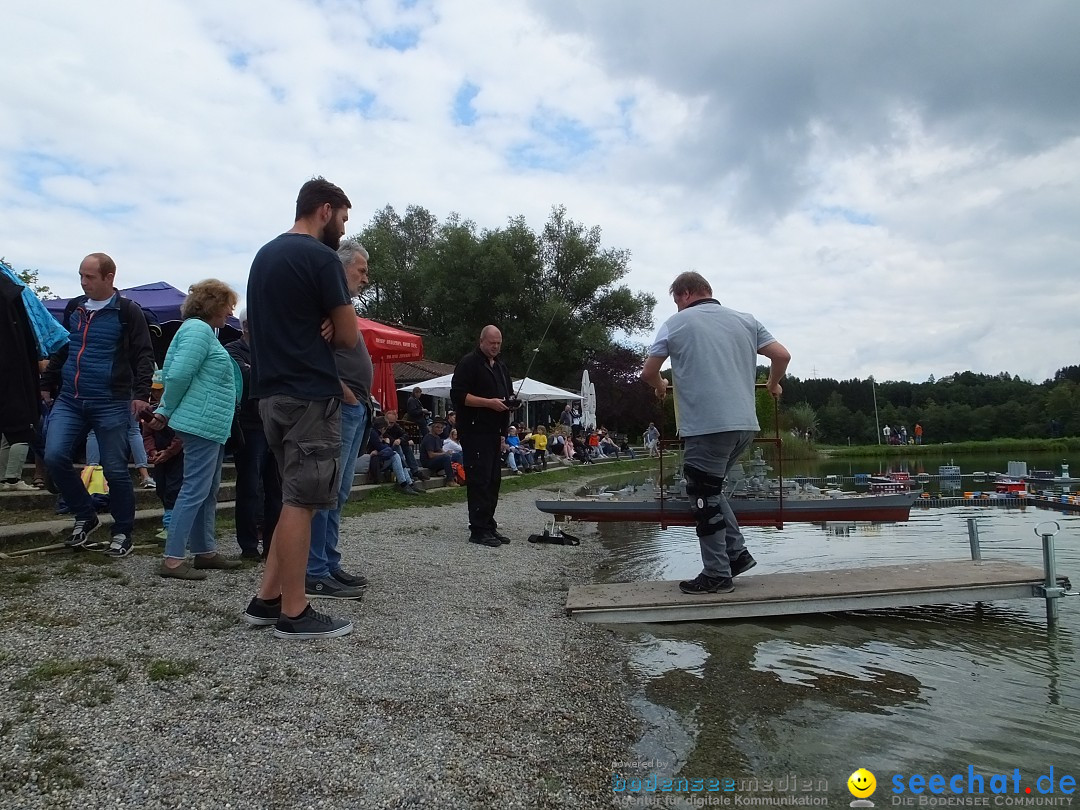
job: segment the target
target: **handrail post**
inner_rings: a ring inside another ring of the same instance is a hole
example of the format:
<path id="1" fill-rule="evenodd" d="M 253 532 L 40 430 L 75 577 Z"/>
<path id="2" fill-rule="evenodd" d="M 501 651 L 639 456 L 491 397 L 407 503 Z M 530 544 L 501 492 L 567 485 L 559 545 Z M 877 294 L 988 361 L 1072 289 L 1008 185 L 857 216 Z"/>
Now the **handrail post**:
<path id="1" fill-rule="evenodd" d="M 1064 589 L 1058 587 L 1056 569 L 1054 536 L 1060 529 L 1060 524 L 1056 521 L 1046 521 L 1035 528 L 1035 532 L 1042 540 L 1044 575 L 1044 591 L 1046 606 L 1046 613 L 1048 626 L 1053 627 L 1057 622 L 1059 611 L 1058 600 L 1064 593 Z"/>
<path id="2" fill-rule="evenodd" d="M 976 518 L 967 518 L 967 527 L 972 561 L 981 562 L 982 559 L 979 532 Z"/>

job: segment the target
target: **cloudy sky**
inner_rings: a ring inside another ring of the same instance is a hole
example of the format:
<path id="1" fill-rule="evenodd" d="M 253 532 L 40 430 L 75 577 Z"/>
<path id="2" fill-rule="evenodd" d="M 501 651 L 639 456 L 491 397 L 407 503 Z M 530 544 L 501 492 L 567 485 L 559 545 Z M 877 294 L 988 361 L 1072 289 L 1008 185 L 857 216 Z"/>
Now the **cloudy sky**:
<path id="1" fill-rule="evenodd" d="M 165 279 L 181 289 L 202 277 L 221 277 L 241 289 L 258 246 L 290 226 L 296 191 L 306 178 L 322 173 L 350 194 L 356 231 L 382 206 L 423 205 L 441 219 L 455 211 L 490 229 L 521 213 L 536 230 L 559 203 L 577 220 L 602 229 L 604 245 L 631 250 L 630 286 L 657 296 L 656 325 L 675 310 L 665 291 L 676 273 L 692 268 L 706 275 L 723 304 L 752 312 L 793 352 L 792 374 L 815 377 L 923 380 L 961 370 L 1014 373 L 1038 382 L 1080 357 L 1080 2 L 953 0 L 947 3 L 849 0 L 531 0 L 176 0 L 85 2 L 21 3 L 4 11 L 5 49 L 0 81 L 0 253 L 17 268 L 37 268 L 57 294 L 76 295 L 78 262 L 88 251 L 107 251 L 118 261 L 120 287 Z"/>

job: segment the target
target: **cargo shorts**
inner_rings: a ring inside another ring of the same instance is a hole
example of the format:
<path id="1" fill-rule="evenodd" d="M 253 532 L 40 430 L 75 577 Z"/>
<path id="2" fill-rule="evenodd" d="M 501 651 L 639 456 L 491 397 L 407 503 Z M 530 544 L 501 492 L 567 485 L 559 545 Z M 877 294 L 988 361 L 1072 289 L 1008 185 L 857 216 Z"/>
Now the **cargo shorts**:
<path id="1" fill-rule="evenodd" d="M 284 395 L 275 395 L 259 401 L 259 411 L 268 445 L 277 463 L 281 479 L 283 504 L 315 510 L 336 508 L 340 481 L 341 431 L 340 400 L 335 398 L 311 401 Z"/>

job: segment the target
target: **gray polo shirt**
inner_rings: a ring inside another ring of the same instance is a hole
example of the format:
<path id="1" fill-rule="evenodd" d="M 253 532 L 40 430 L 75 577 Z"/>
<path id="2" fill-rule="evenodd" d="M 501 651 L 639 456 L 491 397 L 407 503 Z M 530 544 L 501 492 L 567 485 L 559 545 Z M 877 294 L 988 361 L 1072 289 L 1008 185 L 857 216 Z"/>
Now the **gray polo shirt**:
<path id="1" fill-rule="evenodd" d="M 755 389 L 758 349 L 777 341 L 752 315 L 724 307 L 713 299 L 707 299 L 676 313 L 662 325 L 649 352 L 649 356 L 671 358 L 678 434 L 684 437 L 731 431 L 759 431 L 755 402 Z"/>

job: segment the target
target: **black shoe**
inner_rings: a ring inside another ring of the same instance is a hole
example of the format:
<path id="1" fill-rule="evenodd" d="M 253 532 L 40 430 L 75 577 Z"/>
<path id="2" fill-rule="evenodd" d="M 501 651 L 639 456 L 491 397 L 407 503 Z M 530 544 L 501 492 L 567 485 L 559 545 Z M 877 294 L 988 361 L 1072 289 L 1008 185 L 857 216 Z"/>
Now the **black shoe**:
<path id="1" fill-rule="evenodd" d="M 281 614 L 280 609 L 281 604 L 280 597 L 272 601 L 266 601 L 254 596 L 241 616 L 247 624 L 254 626 L 270 626 L 276 624 Z"/>
<path id="2" fill-rule="evenodd" d="M 275 637 L 289 639 L 306 639 L 329 638 L 346 635 L 352 631 L 353 625 L 349 620 L 336 619 L 314 610 L 309 603 L 304 611 L 298 616 L 293 618 L 288 617 L 283 614 L 277 619 L 274 632 Z"/>
<path id="3" fill-rule="evenodd" d="M 424 469 L 417 469 L 419 470 L 410 471 L 412 478 L 417 479 L 424 481 L 430 480 L 431 474 L 428 470 Z"/>
<path id="4" fill-rule="evenodd" d="M 512 541 L 510 538 L 495 530 L 492 533 L 496 539 L 498 539 L 502 545 L 508 544 Z"/>
<path id="5" fill-rule="evenodd" d="M 346 586 L 330 576 L 319 579 L 306 578 L 305 591 L 306 595 L 312 597 L 355 600 L 362 599 L 363 595 L 363 589 Z"/>
<path id="6" fill-rule="evenodd" d="M 679 582 L 680 592 L 687 594 L 728 593 L 734 591 L 734 585 L 731 577 L 710 577 L 702 573 L 692 580 Z"/>
<path id="7" fill-rule="evenodd" d="M 80 519 L 75 522 L 71 536 L 65 543 L 66 547 L 73 549 L 88 548 L 102 549 L 106 546 L 102 543 L 93 543 L 88 540 L 90 534 L 100 526 L 100 522 L 96 515 L 84 520 Z"/>
<path id="8" fill-rule="evenodd" d="M 496 536 L 488 532 L 474 532 L 470 534 L 469 542 L 490 547 L 501 547 L 502 543 Z"/>
<path id="9" fill-rule="evenodd" d="M 338 569 L 331 572 L 331 577 L 341 584 L 351 588 L 365 588 L 368 584 L 368 580 L 362 575 L 351 575 L 342 569 Z"/>
<path id="10" fill-rule="evenodd" d="M 110 557 L 119 558 L 126 556 L 131 553 L 133 546 L 133 540 L 129 535 L 119 534 L 112 537 L 109 547 L 105 549 L 105 554 Z"/>
<path id="11" fill-rule="evenodd" d="M 411 483 L 409 484 L 400 484 L 399 489 L 403 494 L 412 495 L 417 495 L 424 494 L 419 490 Z"/>
<path id="12" fill-rule="evenodd" d="M 240 554 L 240 560 L 262 561 L 264 558 L 257 549 L 243 549 Z"/>
<path id="13" fill-rule="evenodd" d="M 731 567 L 732 577 L 737 576 L 746 571 L 756 566 L 757 562 L 747 550 L 743 549 L 739 556 L 730 563 Z"/>

